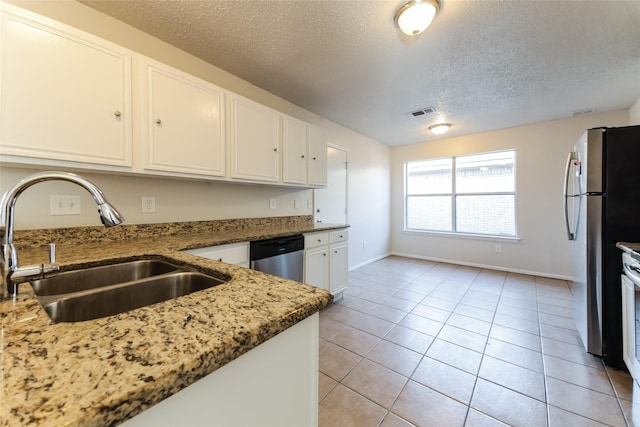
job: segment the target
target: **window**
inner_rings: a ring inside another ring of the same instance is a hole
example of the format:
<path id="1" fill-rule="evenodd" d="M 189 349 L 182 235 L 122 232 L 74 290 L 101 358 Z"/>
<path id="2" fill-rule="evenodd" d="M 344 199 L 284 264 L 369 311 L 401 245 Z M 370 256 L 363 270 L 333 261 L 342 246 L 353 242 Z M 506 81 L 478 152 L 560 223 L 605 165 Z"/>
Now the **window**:
<path id="1" fill-rule="evenodd" d="M 410 161 L 405 164 L 405 230 L 430 231 L 512 237 L 516 236 L 515 223 L 515 150 L 416 161 Z"/>

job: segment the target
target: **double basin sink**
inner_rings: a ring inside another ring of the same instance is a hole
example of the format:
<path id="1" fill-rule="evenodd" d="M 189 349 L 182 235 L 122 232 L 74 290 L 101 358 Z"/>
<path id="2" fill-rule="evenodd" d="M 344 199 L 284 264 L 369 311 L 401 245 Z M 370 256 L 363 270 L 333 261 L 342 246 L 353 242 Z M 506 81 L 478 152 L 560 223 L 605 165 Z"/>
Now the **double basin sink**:
<path id="1" fill-rule="evenodd" d="M 222 284 L 227 281 L 184 268 L 162 260 L 139 260 L 64 272 L 47 278 L 32 281 L 31 284 L 37 297 L 47 313 L 54 322 L 75 322 L 95 319 L 121 313 L 178 297 Z"/>

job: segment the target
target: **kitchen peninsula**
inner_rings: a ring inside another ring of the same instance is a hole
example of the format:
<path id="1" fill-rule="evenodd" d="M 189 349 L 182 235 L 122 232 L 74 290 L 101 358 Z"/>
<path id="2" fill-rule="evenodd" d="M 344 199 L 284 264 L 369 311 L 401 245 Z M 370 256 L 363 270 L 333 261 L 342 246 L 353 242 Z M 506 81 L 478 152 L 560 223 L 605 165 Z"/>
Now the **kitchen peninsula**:
<path id="1" fill-rule="evenodd" d="M 175 299 L 112 316 L 83 322 L 53 324 L 29 284 L 21 284 L 17 299 L 0 302 L 2 376 L 0 380 L 0 425 L 42 425 L 91 426 L 117 425 L 133 417 L 204 378 L 211 379 L 221 367 L 225 367 L 275 337 L 281 336 L 313 316 L 332 301 L 332 295 L 325 290 L 182 252 L 187 249 L 317 231 L 338 229 L 346 226 L 314 224 L 311 216 L 209 221 L 170 224 L 125 225 L 106 230 L 100 227 L 85 227 L 51 230 L 16 230 L 15 240 L 23 264 L 37 263 L 47 258 L 43 245 L 53 240 L 58 246 L 57 257 L 61 270 L 71 270 L 103 264 L 144 259 L 160 259 L 213 276 L 230 279 L 224 284 Z M 271 387 L 287 387 L 287 377 Z M 209 410 L 221 403 L 211 400 Z"/>

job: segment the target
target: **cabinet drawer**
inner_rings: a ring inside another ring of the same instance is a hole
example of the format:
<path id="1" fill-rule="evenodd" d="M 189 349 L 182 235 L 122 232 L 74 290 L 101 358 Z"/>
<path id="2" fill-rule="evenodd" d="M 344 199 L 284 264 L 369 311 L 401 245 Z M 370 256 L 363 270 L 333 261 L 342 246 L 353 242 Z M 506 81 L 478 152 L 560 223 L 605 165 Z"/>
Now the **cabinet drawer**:
<path id="1" fill-rule="evenodd" d="M 230 264 L 244 266 L 249 266 L 249 246 L 248 242 L 241 242 L 232 244 L 193 249 L 184 251 L 184 252 L 210 259 L 216 260 Z"/>
<path id="2" fill-rule="evenodd" d="M 332 243 L 340 242 L 349 240 L 348 239 L 348 230 L 344 229 L 340 229 L 342 230 L 338 230 L 330 232 L 329 238 L 329 242 Z"/>
<path id="3" fill-rule="evenodd" d="M 326 245 L 329 243 L 329 233 L 325 232 L 323 233 L 318 233 L 306 234 L 304 235 L 305 243 L 305 249 L 307 249 L 319 246 Z"/>

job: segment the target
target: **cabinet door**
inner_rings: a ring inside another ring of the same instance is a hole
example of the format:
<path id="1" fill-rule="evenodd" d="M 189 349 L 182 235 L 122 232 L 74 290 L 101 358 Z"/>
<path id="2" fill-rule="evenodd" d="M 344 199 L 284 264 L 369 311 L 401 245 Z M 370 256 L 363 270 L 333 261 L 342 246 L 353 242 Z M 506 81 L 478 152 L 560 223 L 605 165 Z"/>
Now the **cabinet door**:
<path id="1" fill-rule="evenodd" d="M 147 65 L 148 85 L 148 112 L 146 125 L 148 129 L 147 154 L 145 169 L 213 176 L 225 176 L 224 147 L 224 95 L 221 89 L 209 83 L 165 66 Z"/>
<path id="2" fill-rule="evenodd" d="M 34 163 L 55 164 L 55 160 L 128 167 L 132 165 L 131 131 L 130 52 L 118 46 L 62 24 L 36 15 L 1 4 L 0 31 L 3 39 L 0 48 L 1 73 L 0 138 L 0 154 L 48 160 Z"/>
<path id="3" fill-rule="evenodd" d="M 231 177 L 256 181 L 278 182 L 280 178 L 279 148 L 280 144 L 280 114 L 276 111 L 251 101 L 237 96 L 232 96 L 231 101 L 230 140 L 231 160 Z"/>
<path id="4" fill-rule="evenodd" d="M 330 290 L 332 294 L 345 290 L 348 284 L 348 245 L 345 243 L 341 244 L 331 245 L 330 249 L 331 255 L 330 253 L 331 260 L 330 264 L 331 268 L 331 281 Z"/>
<path id="5" fill-rule="evenodd" d="M 249 246 L 249 242 L 236 243 L 186 250 L 184 252 L 209 259 L 213 259 L 222 262 L 248 268 L 250 264 L 249 257 L 250 248 Z"/>
<path id="6" fill-rule="evenodd" d="M 311 126 L 309 133 L 309 154 L 308 179 L 308 184 L 318 187 L 325 187 L 327 184 L 327 136 L 325 130 L 315 126 Z"/>
<path id="7" fill-rule="evenodd" d="M 301 121 L 291 117 L 285 116 L 283 119 L 283 182 L 295 184 L 305 184 L 307 179 L 307 166 L 308 158 L 307 154 L 309 135 L 308 131 L 309 127 L 307 123 Z"/>
<path id="8" fill-rule="evenodd" d="M 329 290 L 329 259 L 327 246 L 315 249 L 305 251 L 305 270 L 304 275 L 305 279 L 305 283 L 324 289 Z"/>

